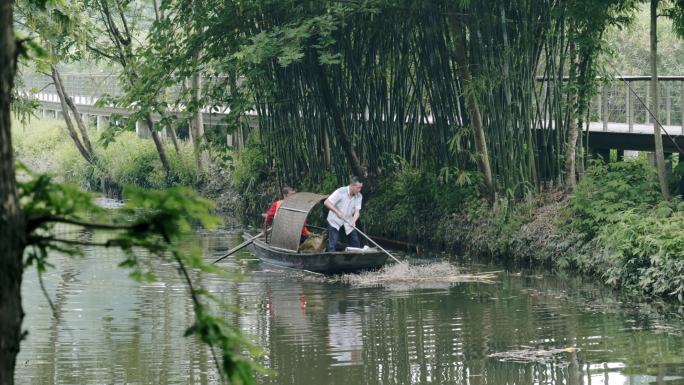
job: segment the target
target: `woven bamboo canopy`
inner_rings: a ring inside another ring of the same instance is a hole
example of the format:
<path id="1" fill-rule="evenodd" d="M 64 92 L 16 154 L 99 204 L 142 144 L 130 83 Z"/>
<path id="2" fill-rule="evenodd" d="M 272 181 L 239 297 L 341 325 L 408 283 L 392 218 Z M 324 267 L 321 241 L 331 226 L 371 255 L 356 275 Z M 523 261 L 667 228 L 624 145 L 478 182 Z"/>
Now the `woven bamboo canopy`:
<path id="1" fill-rule="evenodd" d="M 327 195 L 322 195 L 306 192 L 299 192 L 285 199 L 279 208 L 273 222 L 273 226 L 270 241 L 270 245 L 278 248 L 297 252 L 299 247 L 301 232 L 302 228 L 311 209 L 318 203 L 327 198 Z"/>

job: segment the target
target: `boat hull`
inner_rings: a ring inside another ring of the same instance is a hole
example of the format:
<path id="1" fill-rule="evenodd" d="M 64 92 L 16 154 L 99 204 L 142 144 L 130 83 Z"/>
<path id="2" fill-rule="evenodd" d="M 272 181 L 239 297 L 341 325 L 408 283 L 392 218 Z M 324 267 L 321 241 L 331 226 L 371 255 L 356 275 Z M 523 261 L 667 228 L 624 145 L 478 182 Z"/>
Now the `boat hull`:
<path id="1" fill-rule="evenodd" d="M 287 268 L 291 268 L 305 270 L 329 275 L 336 274 L 349 273 L 377 269 L 384 265 L 387 260 L 387 254 L 380 252 L 366 252 L 362 253 L 350 252 L 299 253 L 292 252 L 284 250 L 275 249 L 264 242 L 256 239 L 250 246 L 258 258 L 267 263 Z"/>

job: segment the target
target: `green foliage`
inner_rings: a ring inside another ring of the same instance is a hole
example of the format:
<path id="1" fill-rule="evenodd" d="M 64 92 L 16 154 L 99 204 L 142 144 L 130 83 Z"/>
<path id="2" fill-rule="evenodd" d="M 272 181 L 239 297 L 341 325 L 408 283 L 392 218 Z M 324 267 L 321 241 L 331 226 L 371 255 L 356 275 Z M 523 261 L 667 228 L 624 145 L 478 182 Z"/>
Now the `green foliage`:
<path id="1" fill-rule="evenodd" d="M 179 154 L 172 150 L 167 153 L 170 166 L 170 171 L 168 179 L 164 175 L 154 143 L 150 140 L 142 140 L 131 132 L 124 132 L 118 136 L 116 142 L 112 143 L 105 149 L 97 151 L 98 159 L 102 167 L 97 169 L 107 170 L 108 175 L 119 184 L 130 184 L 146 188 L 162 188 L 177 185 L 192 186 L 194 182 L 195 171 L 191 144 L 185 143 L 179 143 L 181 150 Z"/>
<path id="2" fill-rule="evenodd" d="M 678 195 L 684 194 L 684 185 L 680 184 L 684 175 L 684 162 L 682 162 L 681 155 L 674 154 L 672 158 L 673 160 L 673 172 L 668 174 L 668 178 L 669 190 L 673 192 L 673 194 Z"/>
<path id="3" fill-rule="evenodd" d="M 551 194 L 548 201 L 535 199 L 513 203 L 501 198 L 492 209 L 485 202 L 471 201 L 459 212 L 450 216 L 440 227 L 449 248 L 467 254 L 548 264 L 559 269 L 576 269 L 586 274 L 598 276 L 608 284 L 631 293 L 668 297 L 684 301 L 684 234 L 680 231 L 684 225 L 684 204 L 678 198 L 670 202 L 662 201 L 654 169 L 644 160 L 610 163 L 595 162 L 584 174 L 572 196 L 565 200 Z"/>
<path id="4" fill-rule="evenodd" d="M 604 36 L 608 49 L 604 55 L 621 75 L 650 74 L 649 54 L 650 48 L 650 9 L 649 2 L 643 2 L 638 8 L 633 21 L 625 28 L 610 28 Z M 673 6 L 666 9 L 661 9 L 661 15 L 666 17 L 658 17 L 658 72 L 659 76 L 670 75 L 680 75 L 684 69 L 682 58 L 684 58 L 684 47 L 681 43 L 680 34 L 684 20 L 684 14 L 681 0 L 676 0 L 671 2 L 660 1 L 661 5 L 673 4 Z M 619 75 L 611 71 L 612 76 Z"/>
<path id="5" fill-rule="evenodd" d="M 539 259 L 543 263 L 545 258 L 527 252 L 520 243 L 526 234 L 521 230 L 523 225 L 533 220 L 534 212 L 542 200 L 509 201 L 505 198 L 500 198 L 492 208 L 485 200 L 471 200 L 458 212 L 445 217 L 439 227 L 439 231 L 447 247 L 468 255 L 502 259 L 506 261 L 528 259 Z M 536 248 L 542 248 L 546 245 L 542 242 L 535 244 Z"/>
<path id="6" fill-rule="evenodd" d="M 245 148 L 238 156 L 231 173 L 232 183 L 233 186 L 241 198 L 239 201 L 235 202 L 235 213 L 242 219 L 248 222 L 252 222 L 254 215 L 265 211 L 273 201 L 280 198 L 279 187 L 277 181 L 269 171 L 264 146 L 260 143 L 256 132 L 253 132 L 248 139 Z"/>
<path id="7" fill-rule="evenodd" d="M 35 111 L 41 104 L 36 100 L 26 96 L 18 91 L 23 85 L 20 78 L 16 78 L 14 87 L 10 96 L 10 108 L 13 118 L 17 119 L 22 125 L 28 124 L 32 118 L 35 118 Z"/>
<path id="8" fill-rule="evenodd" d="M 338 181 L 336 175 L 329 171 L 323 173 L 323 175 L 318 178 L 313 178 L 312 174 L 305 175 L 300 185 L 299 186 L 299 190 L 312 192 L 320 194 L 330 194 L 336 189 L 340 186 Z"/>
<path id="9" fill-rule="evenodd" d="M 598 162 L 589 168 L 570 199 L 567 211 L 571 215 L 570 220 L 561 227 L 561 231 L 580 231 L 584 236 L 584 244 L 573 253 L 561 259 L 563 266 L 574 266 L 584 273 L 601 276 L 607 284 L 632 292 L 660 296 L 675 296 L 682 302 L 684 267 L 684 236 L 680 230 L 684 224 L 683 206 L 678 197 L 671 202 L 662 201 L 654 169 L 644 160 L 606 164 Z"/>
<path id="10" fill-rule="evenodd" d="M 459 179 L 448 179 L 440 178 L 437 174 L 412 168 L 403 161 L 399 167 L 381 180 L 376 190 L 371 193 L 368 200 L 369 204 L 365 203 L 363 220 L 368 229 L 373 233 L 387 235 L 413 241 L 430 242 L 437 241 L 436 228 L 444 218 L 464 208 L 466 204 L 478 196 L 479 178 L 473 178 L 472 182 L 462 185 L 458 183 Z"/>
<path id="11" fill-rule="evenodd" d="M 672 29 L 675 34 L 680 38 L 684 37 L 684 0 L 672 0 L 672 7 L 666 11 L 667 14 L 672 21 Z"/>
<path id="12" fill-rule="evenodd" d="M 190 186 L 195 184 L 195 168 L 191 144 L 180 142 L 180 152 L 168 151 L 170 169 L 169 178 L 164 175 L 154 143 L 147 139 L 141 139 L 131 132 L 120 133 L 115 141 L 105 148 L 98 144 L 94 144 L 98 165 L 94 166 L 85 161 L 75 147 L 65 130 L 63 120 L 33 120 L 30 125 L 24 126 L 15 125 L 12 133 L 15 150 L 19 158 L 34 169 L 59 175 L 66 182 L 75 184 L 85 189 L 99 191 L 103 180 L 112 181 L 120 185 L 133 185 L 145 188 L 162 188 L 179 185 Z M 97 141 L 100 133 L 90 130 L 89 135 Z"/>
<path id="13" fill-rule="evenodd" d="M 124 190 L 125 202 L 124 208 L 106 210 L 93 203 L 93 195 L 79 191 L 75 186 L 54 183 L 48 175 L 34 175 L 22 167 L 24 177 L 18 183 L 19 198 L 22 210 L 26 218 L 28 251 L 25 263 L 29 266 L 35 264 L 40 274 L 49 266 L 49 251 L 57 251 L 75 255 L 82 254 L 82 247 L 117 247 L 124 252 L 125 258 L 119 266 L 130 269 L 132 278 L 149 282 L 155 279 L 153 265 L 174 263 L 190 290 L 195 312 L 195 323 L 187 329 L 186 335 L 196 335 L 213 349 L 219 348 L 222 355 L 221 364 L 222 372 L 231 384 L 254 384 L 255 363 L 240 354 L 246 347 L 254 354 L 254 348 L 244 339 L 236 328 L 211 313 L 208 304 L 216 302 L 215 298 L 194 283 L 189 274 L 190 270 L 230 277 L 226 272 L 205 261 L 194 237 L 196 227 L 212 228 L 219 224 L 219 219 L 210 214 L 213 204 L 197 195 L 192 189 L 176 187 L 163 192 L 130 187 Z M 66 224 L 93 231 L 104 232 L 105 242 L 98 242 L 71 237 L 54 232 L 55 224 Z"/>
<path id="14" fill-rule="evenodd" d="M 641 160 L 607 163 L 596 161 L 585 173 L 570 199 L 569 213 L 573 218 L 572 227 L 592 238 L 602 227 L 609 226 L 617 221 L 620 214 L 630 209 L 646 210 L 659 202 L 661 198 L 655 171 L 646 161 Z"/>
<path id="15" fill-rule="evenodd" d="M 66 141 L 68 136 L 64 128 L 64 122 L 54 119 L 34 119 L 24 124 L 17 120 L 12 120 L 12 143 L 16 153 L 23 157 L 35 157 L 47 154 Z"/>
<path id="16" fill-rule="evenodd" d="M 255 134 L 249 137 L 244 150 L 239 155 L 232 172 L 233 184 L 239 191 L 247 193 L 252 192 L 254 186 L 266 179 L 268 170 L 267 165 L 266 154 L 264 146 L 260 143 Z"/>
<path id="17" fill-rule="evenodd" d="M 578 265 L 582 271 L 602 276 L 607 284 L 633 292 L 659 296 L 673 296 L 682 302 L 684 290 L 684 236 L 681 230 L 684 225 L 684 214 L 680 211 L 674 212 L 668 203 L 663 203 L 652 212 L 635 209 L 631 209 L 615 215 L 615 219 L 611 225 L 603 227 L 585 249 L 589 252 L 578 255 Z"/>

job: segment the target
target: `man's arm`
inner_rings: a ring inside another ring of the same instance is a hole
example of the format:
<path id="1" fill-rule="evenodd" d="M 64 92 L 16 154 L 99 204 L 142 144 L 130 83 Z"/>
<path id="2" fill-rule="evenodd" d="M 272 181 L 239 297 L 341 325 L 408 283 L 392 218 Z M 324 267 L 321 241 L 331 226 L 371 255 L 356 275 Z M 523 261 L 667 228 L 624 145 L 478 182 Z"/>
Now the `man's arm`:
<path id="1" fill-rule="evenodd" d="M 331 197 L 332 199 L 334 194 L 332 195 L 324 201 L 324 206 L 334 213 L 339 217 L 337 218 L 343 218 L 342 213 L 333 205 L 335 204 L 331 201 Z"/>
<path id="2" fill-rule="evenodd" d="M 266 213 L 261 215 L 265 218 L 265 221 L 267 225 L 271 223 L 272 223 L 273 220 L 277 210 L 277 202 L 274 202 Z"/>
<path id="3" fill-rule="evenodd" d="M 360 208 L 357 207 L 354 213 L 352 220 L 352 226 L 356 227 L 356 223 L 360 215 Z"/>

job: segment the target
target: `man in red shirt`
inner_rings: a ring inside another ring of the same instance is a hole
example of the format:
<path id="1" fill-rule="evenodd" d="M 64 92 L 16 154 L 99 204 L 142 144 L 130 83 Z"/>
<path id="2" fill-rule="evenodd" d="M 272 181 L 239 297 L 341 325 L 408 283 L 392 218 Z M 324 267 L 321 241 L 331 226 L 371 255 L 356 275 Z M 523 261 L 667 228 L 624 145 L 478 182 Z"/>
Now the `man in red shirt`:
<path id="1" fill-rule="evenodd" d="M 281 191 L 283 196 L 283 199 L 278 200 L 273 203 L 267 212 L 262 214 L 262 217 L 264 217 L 264 228 L 266 228 L 272 224 L 275 217 L 279 208 L 285 199 L 297 192 L 294 188 L 288 186 L 284 186 Z M 303 226 L 301 234 L 301 241 L 305 240 L 309 237 L 310 233 L 306 226 Z"/>

